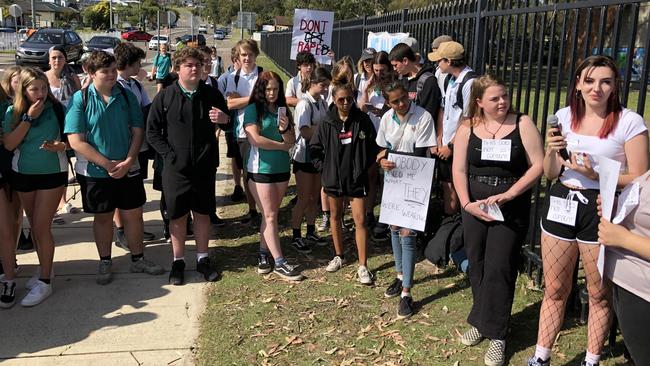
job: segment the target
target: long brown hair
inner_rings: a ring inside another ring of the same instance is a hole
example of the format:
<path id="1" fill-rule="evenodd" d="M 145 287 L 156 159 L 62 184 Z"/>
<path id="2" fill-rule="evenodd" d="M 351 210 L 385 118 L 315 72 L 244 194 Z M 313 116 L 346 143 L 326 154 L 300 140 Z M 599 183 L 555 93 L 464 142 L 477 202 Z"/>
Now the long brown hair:
<path id="1" fill-rule="evenodd" d="M 593 68 L 600 67 L 607 67 L 613 72 L 614 76 L 613 90 L 607 102 L 607 115 L 598 135 L 601 139 L 606 138 L 610 133 L 614 131 L 619 120 L 622 109 L 619 98 L 621 79 L 615 63 L 613 59 L 609 57 L 600 55 L 595 55 L 587 58 L 577 67 L 569 93 L 569 105 L 571 109 L 571 128 L 576 131 L 580 126 L 586 112 L 585 102 L 581 94 L 576 88 L 582 74 L 586 69 L 588 74 Z"/>
<path id="2" fill-rule="evenodd" d="M 250 104 L 254 104 L 257 114 L 257 124 L 261 127 L 263 118 L 266 111 L 268 111 L 268 102 L 266 98 L 266 88 L 271 80 L 275 80 L 278 84 L 279 89 L 277 98 L 275 103 L 276 107 L 287 107 L 283 84 L 281 77 L 276 73 L 272 71 L 265 71 L 260 73 L 251 93 L 250 98 Z M 291 113 L 286 113 L 287 117 L 291 120 Z"/>
<path id="3" fill-rule="evenodd" d="M 12 131 L 18 124 L 21 116 L 28 111 L 32 103 L 29 100 L 26 94 L 27 89 L 30 84 L 37 80 L 41 80 L 45 82 L 48 94 L 46 100 L 48 100 L 52 103 L 60 103 L 53 95 L 50 89 L 47 77 L 41 70 L 30 67 L 24 67 L 20 73 L 20 81 L 17 89 L 15 92 L 13 107 L 13 122 L 11 126 Z"/>
<path id="4" fill-rule="evenodd" d="M 468 117 L 472 126 L 476 126 L 479 122 L 483 121 L 485 117 L 483 109 L 479 106 L 477 101 L 483 98 L 484 93 L 489 87 L 500 86 L 507 90 L 507 86 L 503 81 L 496 77 L 488 74 L 479 77 L 474 80 L 471 87 L 470 100 L 468 111 Z M 508 113 L 515 113 L 512 109 L 512 103 L 510 103 Z"/>

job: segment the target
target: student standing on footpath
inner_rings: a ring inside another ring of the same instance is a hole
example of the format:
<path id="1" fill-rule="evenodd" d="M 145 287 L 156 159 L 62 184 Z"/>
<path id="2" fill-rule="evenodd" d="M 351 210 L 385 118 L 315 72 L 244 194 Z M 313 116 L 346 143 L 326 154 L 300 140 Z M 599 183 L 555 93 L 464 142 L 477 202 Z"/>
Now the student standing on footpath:
<path id="1" fill-rule="evenodd" d="M 543 172 L 543 151 L 541 137 L 534 123 L 529 117 L 512 111 L 506 85 L 490 75 L 477 78 L 473 85 L 470 101 L 469 118 L 464 120 L 457 130 L 453 166 L 453 178 L 463 209 L 462 217 L 464 236 L 464 245 L 471 269 L 469 276 L 472 288 L 473 305 L 468 317 L 471 328 L 461 336 L 461 343 L 472 347 L 487 338 L 491 341 L 483 361 L 489 366 L 499 366 L 505 362 L 506 337 L 513 301 L 521 248 L 527 232 L 531 202 L 531 189 Z M 493 204 L 500 207 L 504 221 L 497 221 L 487 213 L 487 206 Z M 487 153 L 489 148 L 496 149 L 494 154 Z"/>
<path id="2" fill-rule="evenodd" d="M 423 108 L 410 100 L 407 90 L 403 83 L 397 81 L 386 86 L 384 90 L 391 109 L 382 117 L 376 140 L 378 146 L 383 149 L 377 156 L 377 161 L 386 172 L 396 168 L 395 162 L 387 160 L 389 152 L 400 153 L 422 157 L 426 157 L 428 149 L 432 152 L 436 145 L 435 123 L 432 116 Z M 417 258 L 416 231 L 391 225 L 391 241 L 397 277 L 384 293 L 385 297 L 394 297 L 400 295 L 400 300 L 397 311 L 398 318 L 406 318 L 411 316 L 413 312 L 413 301 L 411 293 L 413 283 L 415 264 Z"/>
<path id="3" fill-rule="evenodd" d="M 342 227 L 342 219 L 345 198 L 349 199 L 355 226 L 355 240 L 358 252 L 359 266 L 357 273 L 359 282 L 365 285 L 371 285 L 375 282 L 373 276 L 367 267 L 367 252 L 368 230 L 364 223 L 365 201 L 368 190 L 368 170 L 375 160 L 377 149 L 375 141 L 375 130 L 368 116 L 356 107 L 353 84 L 342 74 L 339 79 L 333 79 L 332 95 L 335 103 L 330 109 L 325 120 L 318 127 L 315 134 L 311 137 L 309 151 L 313 164 L 321 174 L 321 183 L 328 199 L 331 212 L 330 222 L 335 252 L 335 256 L 329 263 L 326 270 L 332 272 L 338 271 L 345 263 Z"/>
<path id="4" fill-rule="evenodd" d="M 443 204 L 445 214 L 452 215 L 458 212 L 460 208 L 458 197 L 454 188 L 452 176 L 453 142 L 460 120 L 468 115 L 472 83 L 477 75 L 465 62 L 464 47 L 456 42 L 443 42 L 430 58 L 431 61 L 436 62 L 440 71 L 452 75 L 444 96 L 442 112 L 437 121 L 438 142 L 437 161 L 439 178 L 443 189 Z"/>
<path id="5" fill-rule="evenodd" d="M 290 161 L 288 151 L 294 146 L 295 138 L 292 121 L 287 113 L 287 106 L 283 91 L 282 79 L 274 72 L 262 72 L 258 78 L 251 95 L 251 103 L 246 107 L 244 117 L 244 128 L 251 146 L 247 164 L 248 182 L 251 192 L 262 211 L 263 219 L 260 226 L 260 249 L 258 267 L 258 273 L 265 274 L 271 271 L 282 278 L 289 280 L 299 280 L 303 278 L 296 265 L 289 264 L 282 254 L 278 229 L 278 211 L 286 190 L 290 176 Z"/>
<path id="6" fill-rule="evenodd" d="M 66 183 L 68 166 L 65 154 L 66 145 L 62 129 L 65 112 L 63 107 L 51 93 L 47 77 L 42 71 L 32 68 L 24 68 L 20 74 L 20 82 L 15 92 L 15 99 L 13 105 L 7 108 L 3 122 L 3 144 L 6 149 L 14 152 L 10 177 L 11 189 L 17 191 L 31 226 L 39 262 L 36 273 L 26 284 L 27 294 L 20 303 L 24 306 L 33 306 L 39 304 L 52 294 L 54 241 L 51 230 L 52 219 L 55 213 Z M 10 307 L 15 297 L 12 265 L 5 274 L 5 283 L 9 283 L 10 290 L 7 297 L 3 296 L 2 307 Z M 3 262 L 13 263 L 13 258 L 2 257 Z"/>
<path id="7" fill-rule="evenodd" d="M 170 74 L 172 71 L 172 60 L 171 56 L 167 51 L 167 44 L 159 44 L 159 51 L 154 58 L 150 78 L 155 79 L 157 90 L 157 94 L 164 88 L 169 85 L 170 81 Z"/>
<path id="8" fill-rule="evenodd" d="M 296 107 L 304 95 L 303 87 L 304 81 L 309 79 L 316 66 L 316 61 L 314 56 L 312 53 L 305 51 L 300 51 L 296 57 L 296 63 L 298 71 L 297 75 L 291 78 L 287 83 L 285 94 L 288 106 L 292 107 Z"/>
<path id="9" fill-rule="evenodd" d="M 113 281 L 112 270 L 111 247 L 113 234 L 112 221 L 115 209 L 119 209 L 123 220 L 127 240 L 131 254 L 130 272 L 157 275 L 165 273 L 162 267 L 144 258 L 143 229 L 143 214 L 142 207 L 146 199 L 138 158 L 144 132 L 141 108 L 136 97 L 117 83 L 117 71 L 115 57 L 103 51 L 93 51 L 86 63 L 92 82 L 89 87 L 81 90 L 74 95 L 66 116 L 65 132 L 77 158 L 75 168 L 80 186 L 84 212 L 94 215 L 93 230 L 100 260 L 96 282 L 101 285 L 105 285 Z"/>
<path id="10" fill-rule="evenodd" d="M 206 85 L 201 79 L 203 64 L 203 53 L 196 48 L 185 48 L 175 54 L 175 69 L 178 70 L 179 79 L 155 97 L 149 113 L 147 138 L 150 144 L 163 158 L 162 186 L 169 218 L 173 253 L 173 261 L 168 282 L 174 285 L 182 285 L 185 281 L 185 247 L 188 214 L 192 212 L 194 219 L 194 233 L 197 249 L 197 271 L 203 275 L 206 281 L 217 281 L 221 275 L 211 266 L 208 254 L 210 227 L 209 215 L 215 212 L 215 182 L 218 163 L 218 145 L 215 132 L 218 125 L 227 124 L 229 120 L 225 101 L 218 91 Z"/>
<path id="11" fill-rule="evenodd" d="M 605 157 L 621 162 L 621 173 L 618 179 L 618 187 L 623 187 L 648 170 L 648 133 L 643 117 L 620 105 L 620 74 L 611 58 L 604 56 L 590 56 L 578 65 L 569 90 L 569 106 L 556 112 L 561 129 L 549 128 L 547 135 L 547 146 L 544 162 L 544 172 L 549 181 L 556 180 L 547 196 L 541 222 L 541 247 L 545 289 L 540 314 L 538 334 L 535 355 L 527 361 L 530 366 L 550 365 L 551 348 L 562 326 L 567 300 L 571 291 L 573 271 L 579 254 L 582 261 L 589 296 L 588 339 L 586 356 L 583 365 L 590 366 L 598 365 L 605 339 L 609 333 L 611 322 L 610 287 L 601 285 L 602 280 L 597 268 L 597 260 L 599 255 L 598 236 L 597 196 L 599 192 L 599 165 L 595 157 Z M 571 153 L 567 161 L 559 155 L 566 149 Z M 562 215 L 553 215 L 548 212 L 560 212 Z"/>
<path id="12" fill-rule="evenodd" d="M 317 68 L 313 73 L 303 78 L 302 88 L 304 92 L 294 111 L 294 120 L 297 125 L 296 142 L 293 158 L 293 169 L 296 179 L 297 201 L 292 210 L 291 220 L 293 236 L 291 245 L 298 251 L 304 253 L 311 253 L 310 244 L 327 245 L 327 241 L 317 235 L 315 224 L 318 202 L 321 198 L 321 177 L 316 167 L 312 164 L 308 149 L 311 138 L 319 126 L 326 119 L 328 108 L 323 96 L 330 86 L 331 80 L 331 74 L 324 68 Z M 307 226 L 307 231 L 304 241 L 301 232 L 301 226 L 304 215 Z"/>
<path id="13" fill-rule="evenodd" d="M 245 168 L 247 164 L 246 160 L 249 154 L 250 146 L 243 125 L 244 110 L 250 101 L 250 95 L 257 80 L 259 74 L 262 70 L 256 64 L 256 59 L 259 54 L 259 49 L 256 41 L 250 39 L 242 40 L 237 43 L 237 57 L 239 60 L 241 68 L 231 73 L 227 78 L 225 95 L 227 99 L 228 109 L 236 115 L 233 130 L 239 149 L 239 154 L 242 158 L 242 164 L 244 179 L 246 181 L 246 172 Z M 248 216 L 244 222 L 250 222 L 255 227 L 259 226 L 260 222 L 260 218 L 255 206 L 255 202 L 250 192 L 247 184 L 244 184 L 249 210 Z"/>

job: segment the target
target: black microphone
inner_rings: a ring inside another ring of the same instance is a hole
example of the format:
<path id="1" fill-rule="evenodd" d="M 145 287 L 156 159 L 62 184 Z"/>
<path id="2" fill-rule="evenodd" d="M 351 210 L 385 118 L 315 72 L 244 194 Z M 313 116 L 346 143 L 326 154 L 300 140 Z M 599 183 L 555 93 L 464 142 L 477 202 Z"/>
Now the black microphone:
<path id="1" fill-rule="evenodd" d="M 551 128 L 555 128 L 559 130 L 555 132 L 554 132 L 552 136 L 561 136 L 561 128 L 559 124 L 559 120 L 557 116 L 555 115 L 550 115 L 547 119 L 547 125 L 550 125 Z M 559 152 L 560 156 L 565 160 L 569 161 L 569 156 L 568 152 L 566 148 L 563 148 L 559 150 Z"/>

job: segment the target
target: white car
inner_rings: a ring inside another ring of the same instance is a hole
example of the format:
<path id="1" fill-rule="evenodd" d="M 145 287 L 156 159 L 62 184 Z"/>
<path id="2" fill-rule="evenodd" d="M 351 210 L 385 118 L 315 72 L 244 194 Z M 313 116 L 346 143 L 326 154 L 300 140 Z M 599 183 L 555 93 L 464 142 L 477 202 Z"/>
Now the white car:
<path id="1" fill-rule="evenodd" d="M 198 33 L 202 33 L 207 34 L 207 26 L 203 24 L 198 27 Z"/>
<path id="2" fill-rule="evenodd" d="M 159 36 L 153 36 L 149 42 L 148 46 L 149 50 L 157 50 L 159 46 L 159 44 L 168 44 L 168 37 L 163 35 Z"/>

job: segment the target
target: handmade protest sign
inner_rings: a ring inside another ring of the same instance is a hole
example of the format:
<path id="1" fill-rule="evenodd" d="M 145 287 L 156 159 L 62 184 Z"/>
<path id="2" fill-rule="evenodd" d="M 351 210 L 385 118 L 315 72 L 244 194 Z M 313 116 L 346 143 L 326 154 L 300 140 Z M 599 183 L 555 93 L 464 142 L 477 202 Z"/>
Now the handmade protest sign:
<path id="1" fill-rule="evenodd" d="M 435 160 L 426 158 L 390 153 L 387 160 L 395 162 L 396 167 L 384 173 L 384 185 L 379 222 L 424 232 L 427 217 Z"/>
<path id="2" fill-rule="evenodd" d="M 331 45 L 334 17 L 334 12 L 319 11 L 304 9 L 295 9 L 294 17 L 294 21 L 290 59 L 295 60 L 298 52 L 307 51 L 315 55 L 316 61 L 322 64 L 331 64 L 331 58 L 327 55 L 331 49 Z"/>
<path id="3" fill-rule="evenodd" d="M 405 39 L 405 38 L 409 37 L 409 33 L 403 33 L 373 32 L 369 32 L 367 39 L 367 47 L 374 48 L 377 52 L 382 51 L 389 53 L 393 47 Z"/>
<path id="4" fill-rule="evenodd" d="M 598 170 L 599 177 L 600 193 L 601 199 L 602 217 L 609 221 L 611 221 L 617 185 L 621 167 L 621 162 L 601 156 L 598 156 L 599 172 Z M 602 279 L 604 275 L 605 257 L 605 246 L 600 245 L 599 256 L 597 262 L 597 267 Z"/>

